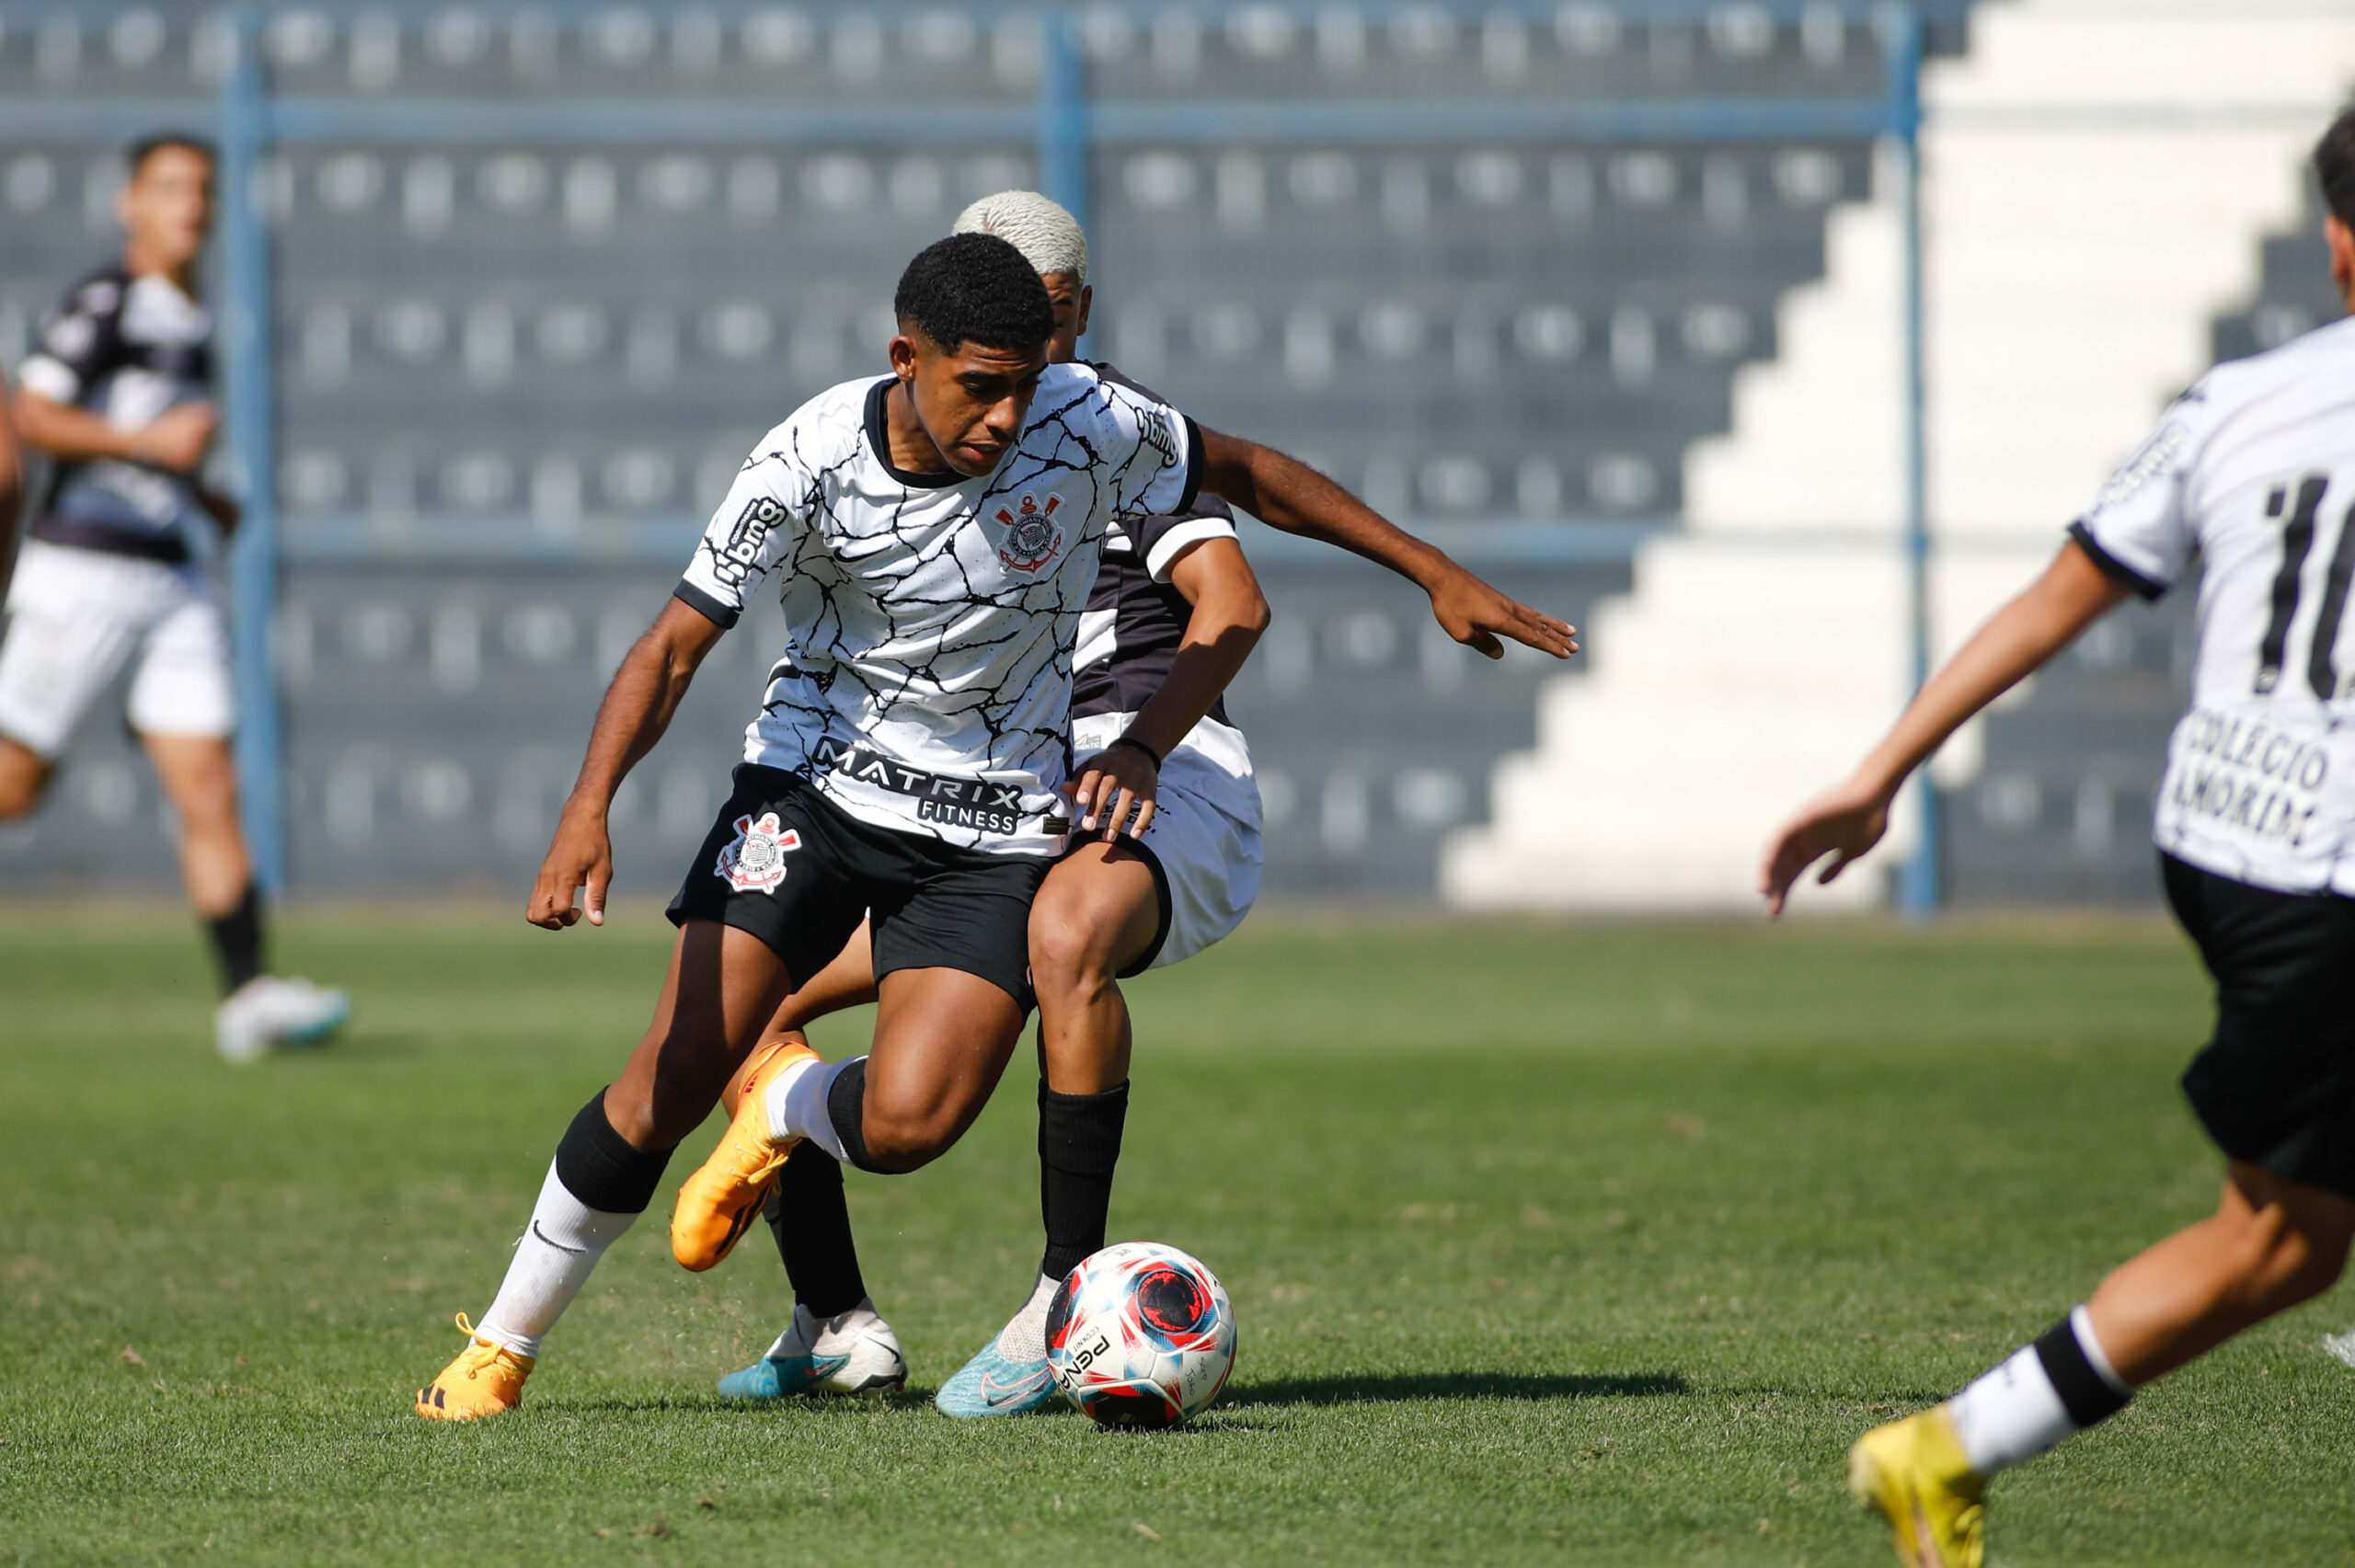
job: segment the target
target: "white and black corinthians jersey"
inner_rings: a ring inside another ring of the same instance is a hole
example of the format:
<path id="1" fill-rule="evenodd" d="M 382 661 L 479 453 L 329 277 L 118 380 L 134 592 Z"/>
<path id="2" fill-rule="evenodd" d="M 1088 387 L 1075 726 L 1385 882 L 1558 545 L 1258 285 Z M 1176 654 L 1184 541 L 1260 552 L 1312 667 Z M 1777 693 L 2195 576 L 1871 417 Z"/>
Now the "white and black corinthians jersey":
<path id="1" fill-rule="evenodd" d="M 1116 521 L 1103 541 L 1101 567 L 1081 618 L 1071 710 L 1072 719 L 1138 712 L 1163 688 L 1190 618 L 1192 606 L 1169 579 L 1176 564 L 1191 546 L 1210 538 L 1237 538 L 1232 509 L 1215 496 L 1202 495 L 1181 515 L 1158 515 Z M 1095 365 L 1101 379 L 1158 403 L 1158 395 L 1124 377 L 1109 364 Z M 1228 723 L 1222 697 L 1211 709 L 1210 716 Z"/>
<path id="2" fill-rule="evenodd" d="M 211 372 L 212 315 L 168 279 L 158 275 L 134 276 L 114 264 L 79 281 L 42 324 L 38 346 L 18 369 L 22 386 L 57 404 L 86 407 L 122 432 L 142 429 L 176 404 L 205 398 Z M 197 510 L 192 479 L 157 467 L 117 459 L 58 462 L 53 465 L 47 496 L 31 529 L 32 536 L 54 543 L 176 564 L 190 558 L 185 531 Z"/>
<path id="3" fill-rule="evenodd" d="M 845 812 L 867 821 L 998 853 L 1049 854 L 1061 848 L 1074 647 L 1107 531 L 1118 521 L 1190 509 L 1198 489 L 1199 436 L 1178 410 L 1101 379 L 1086 365 L 1052 365 L 1044 372 L 1019 441 L 987 477 L 910 474 L 891 464 L 884 408 L 892 380 L 847 382 L 812 399 L 761 441 L 713 519 L 675 593 L 720 625 L 733 624 L 753 580 L 776 570 L 789 643 L 746 739 L 745 760 L 809 777 Z"/>
<path id="4" fill-rule="evenodd" d="M 2192 708 L 2176 728 L 2155 810 L 2154 839 L 2165 852 L 2223 876 L 2278 891 L 2355 893 L 2355 637 L 2347 636 L 2350 579 L 2355 579 L 2355 318 L 2316 330 L 2267 354 L 2218 366 L 2173 406 L 2070 532 L 2115 576 L 2154 598 L 2181 577 L 2196 549 L 2203 558 Z"/>

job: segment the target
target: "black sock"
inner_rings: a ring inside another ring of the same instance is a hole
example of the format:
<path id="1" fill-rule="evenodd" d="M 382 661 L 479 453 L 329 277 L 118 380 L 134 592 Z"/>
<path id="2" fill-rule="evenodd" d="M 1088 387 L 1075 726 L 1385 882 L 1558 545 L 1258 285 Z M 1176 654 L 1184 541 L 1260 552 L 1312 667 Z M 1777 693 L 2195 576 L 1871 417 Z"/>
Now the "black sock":
<path id="1" fill-rule="evenodd" d="M 2095 1366 L 2077 1338 L 2073 1313 L 2034 1342 L 2035 1352 L 2072 1422 L 2080 1429 L 2090 1427 L 2120 1412 L 2131 1401 L 2131 1392 L 2121 1392 Z"/>
<path id="2" fill-rule="evenodd" d="M 867 1058 L 862 1056 L 846 1062 L 828 1088 L 827 1109 L 836 1134 L 844 1145 L 845 1157 L 854 1167 L 871 1173 L 880 1173 L 869 1156 L 863 1134 L 864 1091 Z"/>
<path id="3" fill-rule="evenodd" d="M 1041 1210 L 1048 1242 L 1040 1270 L 1047 1277 L 1059 1279 L 1105 1244 L 1113 1174 L 1120 1152 L 1129 1094 L 1128 1083 L 1093 1095 L 1063 1094 L 1040 1084 L 1039 1145 L 1041 1172 Z"/>
<path id="4" fill-rule="evenodd" d="M 605 1214 L 637 1214 L 646 1211 L 673 1150 L 638 1150 L 612 1127 L 603 1106 L 604 1093 L 602 1089 L 578 1113 L 560 1140 L 555 1157 L 556 1173 L 563 1185 L 584 1207 Z"/>
<path id="5" fill-rule="evenodd" d="M 789 1155 L 764 1206 L 764 1214 L 769 1223 L 798 1301 L 819 1318 L 831 1318 L 858 1304 L 868 1293 L 860 1272 L 839 1161 L 806 1139 Z"/>
<path id="6" fill-rule="evenodd" d="M 213 946 L 224 994 L 234 992 L 262 972 L 262 933 L 260 906 L 257 889 L 249 882 L 236 904 L 224 914 L 207 918 L 204 922 Z"/>

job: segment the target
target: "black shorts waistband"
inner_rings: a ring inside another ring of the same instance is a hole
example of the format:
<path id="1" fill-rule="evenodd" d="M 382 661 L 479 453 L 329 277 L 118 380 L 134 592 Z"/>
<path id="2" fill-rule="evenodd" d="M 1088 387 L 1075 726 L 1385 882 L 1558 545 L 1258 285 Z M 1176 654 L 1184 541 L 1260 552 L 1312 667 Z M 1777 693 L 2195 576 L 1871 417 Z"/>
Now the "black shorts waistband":
<path id="1" fill-rule="evenodd" d="M 150 561 L 167 566 L 184 566 L 191 558 L 185 540 L 177 531 L 167 533 L 155 533 L 86 518 L 62 517 L 52 514 L 34 523 L 28 536 L 46 544 Z"/>

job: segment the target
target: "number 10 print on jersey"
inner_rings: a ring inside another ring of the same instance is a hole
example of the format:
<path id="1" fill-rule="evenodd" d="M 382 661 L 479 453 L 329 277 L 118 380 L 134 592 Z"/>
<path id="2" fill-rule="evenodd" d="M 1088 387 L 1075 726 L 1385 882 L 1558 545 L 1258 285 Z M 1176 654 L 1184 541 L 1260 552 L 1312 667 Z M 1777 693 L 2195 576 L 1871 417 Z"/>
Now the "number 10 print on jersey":
<path id="1" fill-rule="evenodd" d="M 2253 687 L 2257 695 L 2270 694 L 2280 682 L 2290 633 L 2301 603 L 2303 574 L 2315 537 L 2316 515 L 2329 488 L 2329 475 L 2310 474 L 2299 480 L 2295 503 L 2283 532 L 2280 565 L 2272 583 L 2269 615 L 2260 645 L 2260 661 Z M 2350 575 L 2355 575 L 2355 506 L 2350 506 L 2340 525 L 2313 630 L 2306 670 L 2308 687 L 2316 698 L 2327 703 L 2341 693 L 2336 660 L 2336 645 L 2344 621 Z M 2269 519 L 2281 517 L 2289 493 L 2287 486 L 2276 486 L 2268 496 L 2265 512 Z"/>

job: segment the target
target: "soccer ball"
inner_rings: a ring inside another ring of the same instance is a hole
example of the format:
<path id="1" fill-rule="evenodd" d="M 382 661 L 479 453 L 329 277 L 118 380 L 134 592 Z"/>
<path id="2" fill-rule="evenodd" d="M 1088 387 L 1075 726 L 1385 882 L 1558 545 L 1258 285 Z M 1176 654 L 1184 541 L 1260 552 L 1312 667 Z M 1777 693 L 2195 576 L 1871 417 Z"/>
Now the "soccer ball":
<path id="1" fill-rule="evenodd" d="M 1101 1425 L 1150 1429 L 1175 1426 L 1207 1408 L 1222 1391 L 1234 1366 L 1236 1332 L 1234 1311 L 1222 1284 L 1201 1263 L 1178 1249 L 1155 1243 L 1132 1242 L 1109 1246 L 1086 1259 L 1067 1276 L 1051 1302 L 1046 1326 L 1048 1361 L 1061 1391 Z"/>

